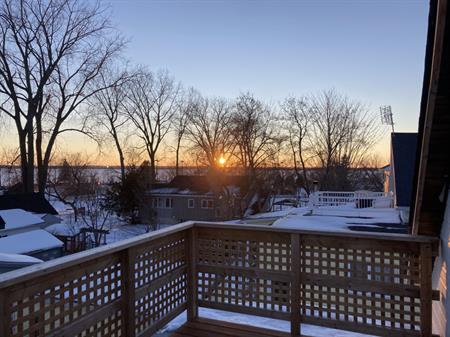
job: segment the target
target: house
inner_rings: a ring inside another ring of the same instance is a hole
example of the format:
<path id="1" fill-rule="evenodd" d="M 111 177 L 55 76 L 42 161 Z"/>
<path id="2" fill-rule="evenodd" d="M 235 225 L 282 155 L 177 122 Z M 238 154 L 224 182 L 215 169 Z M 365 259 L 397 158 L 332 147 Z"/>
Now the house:
<path id="1" fill-rule="evenodd" d="M 16 209 L 20 209 L 24 211 L 38 215 L 43 221 L 42 228 L 49 225 L 60 222 L 60 218 L 58 217 L 58 213 L 52 205 L 48 202 L 43 194 L 39 193 L 28 193 L 14 194 L 8 193 L 0 196 L 0 210 Z"/>
<path id="2" fill-rule="evenodd" d="M 431 1 L 426 52 L 425 67 L 417 143 L 417 158 L 415 169 L 410 221 L 412 235 L 424 235 L 438 237 L 440 241 L 439 256 L 435 259 L 432 274 L 432 285 L 434 289 L 438 289 L 440 294 L 439 301 L 433 301 L 432 309 L 433 321 L 433 333 L 442 336 L 450 336 L 450 295 L 448 291 L 450 284 L 450 202 L 449 194 L 450 184 L 450 49 L 450 12 L 449 1 Z"/>
<path id="3" fill-rule="evenodd" d="M 37 230 L 33 230 L 18 234 L 0 238 L 0 253 L 27 255 L 45 261 L 54 259 L 63 255 L 63 243 L 51 234 L 44 230 L 39 229 Z"/>
<path id="4" fill-rule="evenodd" d="M 0 210 L 0 237 L 17 234 L 20 233 L 35 229 L 39 229 L 45 227 L 46 225 L 45 221 L 39 216 L 35 214 L 25 211 L 22 209 L 8 209 L 4 210 Z"/>
<path id="5" fill-rule="evenodd" d="M 168 184 L 155 184 L 149 192 L 153 222 L 160 224 L 174 224 L 189 220 L 214 221 L 230 219 L 236 216 L 240 215 L 240 198 L 242 190 L 245 185 L 245 178 L 241 176 L 225 176 L 219 179 L 215 179 L 207 175 L 198 176 L 178 175 Z"/>
<path id="6" fill-rule="evenodd" d="M 402 214 L 402 217 L 407 223 L 409 215 L 409 209 L 412 196 L 412 190 L 416 157 L 416 153 L 417 133 L 407 133 L 391 132 L 391 144 L 390 165 L 384 167 L 384 191 L 392 193 L 394 198 L 394 207 L 399 208 Z"/>

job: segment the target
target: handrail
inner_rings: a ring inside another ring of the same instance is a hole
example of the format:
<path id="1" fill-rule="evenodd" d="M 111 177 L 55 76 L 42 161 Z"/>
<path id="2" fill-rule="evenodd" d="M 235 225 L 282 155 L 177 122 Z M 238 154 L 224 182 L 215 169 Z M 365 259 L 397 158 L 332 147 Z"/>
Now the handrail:
<path id="1" fill-rule="evenodd" d="M 0 274 L 0 289 L 4 288 L 12 284 L 22 282 L 44 274 L 50 273 L 59 269 L 76 265 L 82 262 L 88 261 L 97 258 L 147 242 L 150 242 L 164 236 L 194 227 L 211 228 L 232 228 L 238 230 L 247 230 L 279 232 L 284 233 L 303 234 L 327 236 L 356 238 L 375 239 L 390 241 L 419 242 L 425 243 L 428 242 L 433 244 L 433 253 L 436 253 L 437 245 L 440 239 L 430 236 L 403 234 L 394 233 L 390 234 L 375 232 L 377 233 L 353 232 L 335 232 L 315 230 L 285 228 L 281 227 L 270 227 L 248 224 L 235 224 L 221 223 L 217 222 L 213 223 L 205 221 L 188 221 L 156 231 L 144 234 L 118 242 L 65 256 L 60 258 L 29 266 L 23 268 Z"/>
<path id="2" fill-rule="evenodd" d="M 132 238 L 127 239 L 114 243 L 69 255 L 56 259 L 33 265 L 1 274 L 0 275 L 0 289 L 10 286 L 13 284 L 23 282 L 31 279 L 40 276 L 54 272 L 64 268 L 75 266 L 81 263 L 89 261 L 127 249 L 144 243 L 148 243 L 159 238 L 175 233 L 189 229 L 193 227 L 194 222 L 190 221 L 175 225 L 153 232 L 142 234 Z"/>
<path id="3" fill-rule="evenodd" d="M 190 320 L 196 320 L 200 306 L 290 320 L 292 335 L 300 335 L 300 323 L 315 324 L 356 331 L 365 331 L 378 334 L 426 336 L 431 326 L 431 256 L 437 254 L 438 238 L 403 234 L 361 233 L 341 233 L 260 226 L 256 225 L 197 222 L 187 222 L 155 232 L 0 275 L 0 336 L 43 336 L 54 330 L 57 334 L 74 335 L 106 325 L 108 334 L 98 332 L 100 336 L 152 334 L 186 309 Z M 397 305 L 411 307 L 407 313 L 398 313 Z M 388 307 L 383 307 L 383 301 L 390 303 Z M 351 301 L 361 299 L 363 304 Z"/>

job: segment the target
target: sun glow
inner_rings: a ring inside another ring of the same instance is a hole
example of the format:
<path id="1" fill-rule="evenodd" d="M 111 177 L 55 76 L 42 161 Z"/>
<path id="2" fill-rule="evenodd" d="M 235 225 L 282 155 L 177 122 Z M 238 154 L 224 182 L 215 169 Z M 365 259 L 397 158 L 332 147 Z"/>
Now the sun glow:
<path id="1" fill-rule="evenodd" d="M 226 160 L 223 156 L 219 158 L 219 164 L 223 166 L 225 164 Z"/>

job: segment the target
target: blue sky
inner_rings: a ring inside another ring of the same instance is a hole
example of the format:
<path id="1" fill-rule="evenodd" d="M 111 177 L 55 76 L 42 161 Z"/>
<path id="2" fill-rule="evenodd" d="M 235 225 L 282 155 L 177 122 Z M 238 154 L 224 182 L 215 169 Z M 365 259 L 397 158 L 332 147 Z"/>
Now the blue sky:
<path id="1" fill-rule="evenodd" d="M 274 103 L 288 95 L 302 95 L 330 88 L 367 103 L 374 112 L 381 105 L 392 105 L 397 131 L 416 131 L 422 83 L 429 1 L 404 0 L 348 1 L 231 1 L 189 1 L 103 0 L 110 3 L 113 23 L 130 40 L 126 55 L 133 61 L 154 68 L 166 68 L 178 79 L 188 86 L 194 86 L 204 94 L 231 97 L 248 90 L 269 102 Z M 386 145 L 387 135 L 381 144 Z"/>

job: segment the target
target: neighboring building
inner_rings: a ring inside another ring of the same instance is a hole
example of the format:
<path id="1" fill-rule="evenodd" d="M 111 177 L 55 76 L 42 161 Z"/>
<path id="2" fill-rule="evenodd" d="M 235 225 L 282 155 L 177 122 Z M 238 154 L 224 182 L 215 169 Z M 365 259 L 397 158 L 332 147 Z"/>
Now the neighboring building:
<path id="1" fill-rule="evenodd" d="M 39 229 L 18 234 L 0 238 L 0 253 L 13 254 L 18 254 L 27 255 L 45 261 L 54 259 L 63 256 L 63 243 L 51 234 L 44 230 Z"/>
<path id="2" fill-rule="evenodd" d="M 46 199 L 43 194 L 37 193 L 24 193 L 22 194 L 8 194 L 0 195 L 0 210 L 21 209 L 28 212 L 33 213 L 40 216 L 43 221 L 41 228 L 61 221 L 56 210 Z"/>
<path id="3" fill-rule="evenodd" d="M 69 254 L 85 250 L 87 248 L 86 235 L 81 232 L 82 226 L 75 224 L 71 225 L 63 223 L 56 223 L 58 224 L 53 224 L 45 228 L 45 230 L 53 235 L 58 239 L 64 244 L 64 253 Z"/>
<path id="4" fill-rule="evenodd" d="M 189 220 L 208 221 L 214 221 L 227 220 L 240 215 L 240 199 L 245 180 L 243 176 L 226 176 L 222 178 L 220 182 L 207 176 L 186 176 L 178 175 L 169 184 L 155 184 L 149 193 L 151 205 L 151 212 L 152 222 L 159 224 L 174 224 Z"/>
<path id="5" fill-rule="evenodd" d="M 0 253 L 0 274 L 32 265 L 43 262 L 42 260 L 30 256 L 18 254 L 12 254 Z"/>
<path id="6" fill-rule="evenodd" d="M 440 336 L 450 336 L 450 295 L 448 291 L 450 284 L 450 204 L 449 196 L 450 182 L 450 37 L 450 14 L 449 1 L 431 1 L 425 63 L 424 80 L 419 121 L 419 129 L 417 149 L 417 156 L 410 221 L 412 234 L 435 236 L 440 238 L 439 256 L 434 261 L 432 287 L 439 290 L 440 296 L 438 301 L 433 301 L 433 333 Z"/>
<path id="7" fill-rule="evenodd" d="M 414 175 L 414 170 L 416 158 L 417 138 L 417 133 L 403 133 L 393 132 L 391 135 L 391 146 L 390 165 L 383 167 L 384 175 L 384 192 L 389 192 L 393 193 L 394 201 L 394 207 L 400 208 L 402 219 L 406 222 L 408 222 L 410 205 L 412 196 L 412 190 Z"/>
<path id="8" fill-rule="evenodd" d="M 35 229 L 39 229 L 45 227 L 46 225 L 45 221 L 39 216 L 35 214 L 25 211 L 22 209 L 8 209 L 6 210 L 0 210 L 0 237 L 26 232 Z"/>

